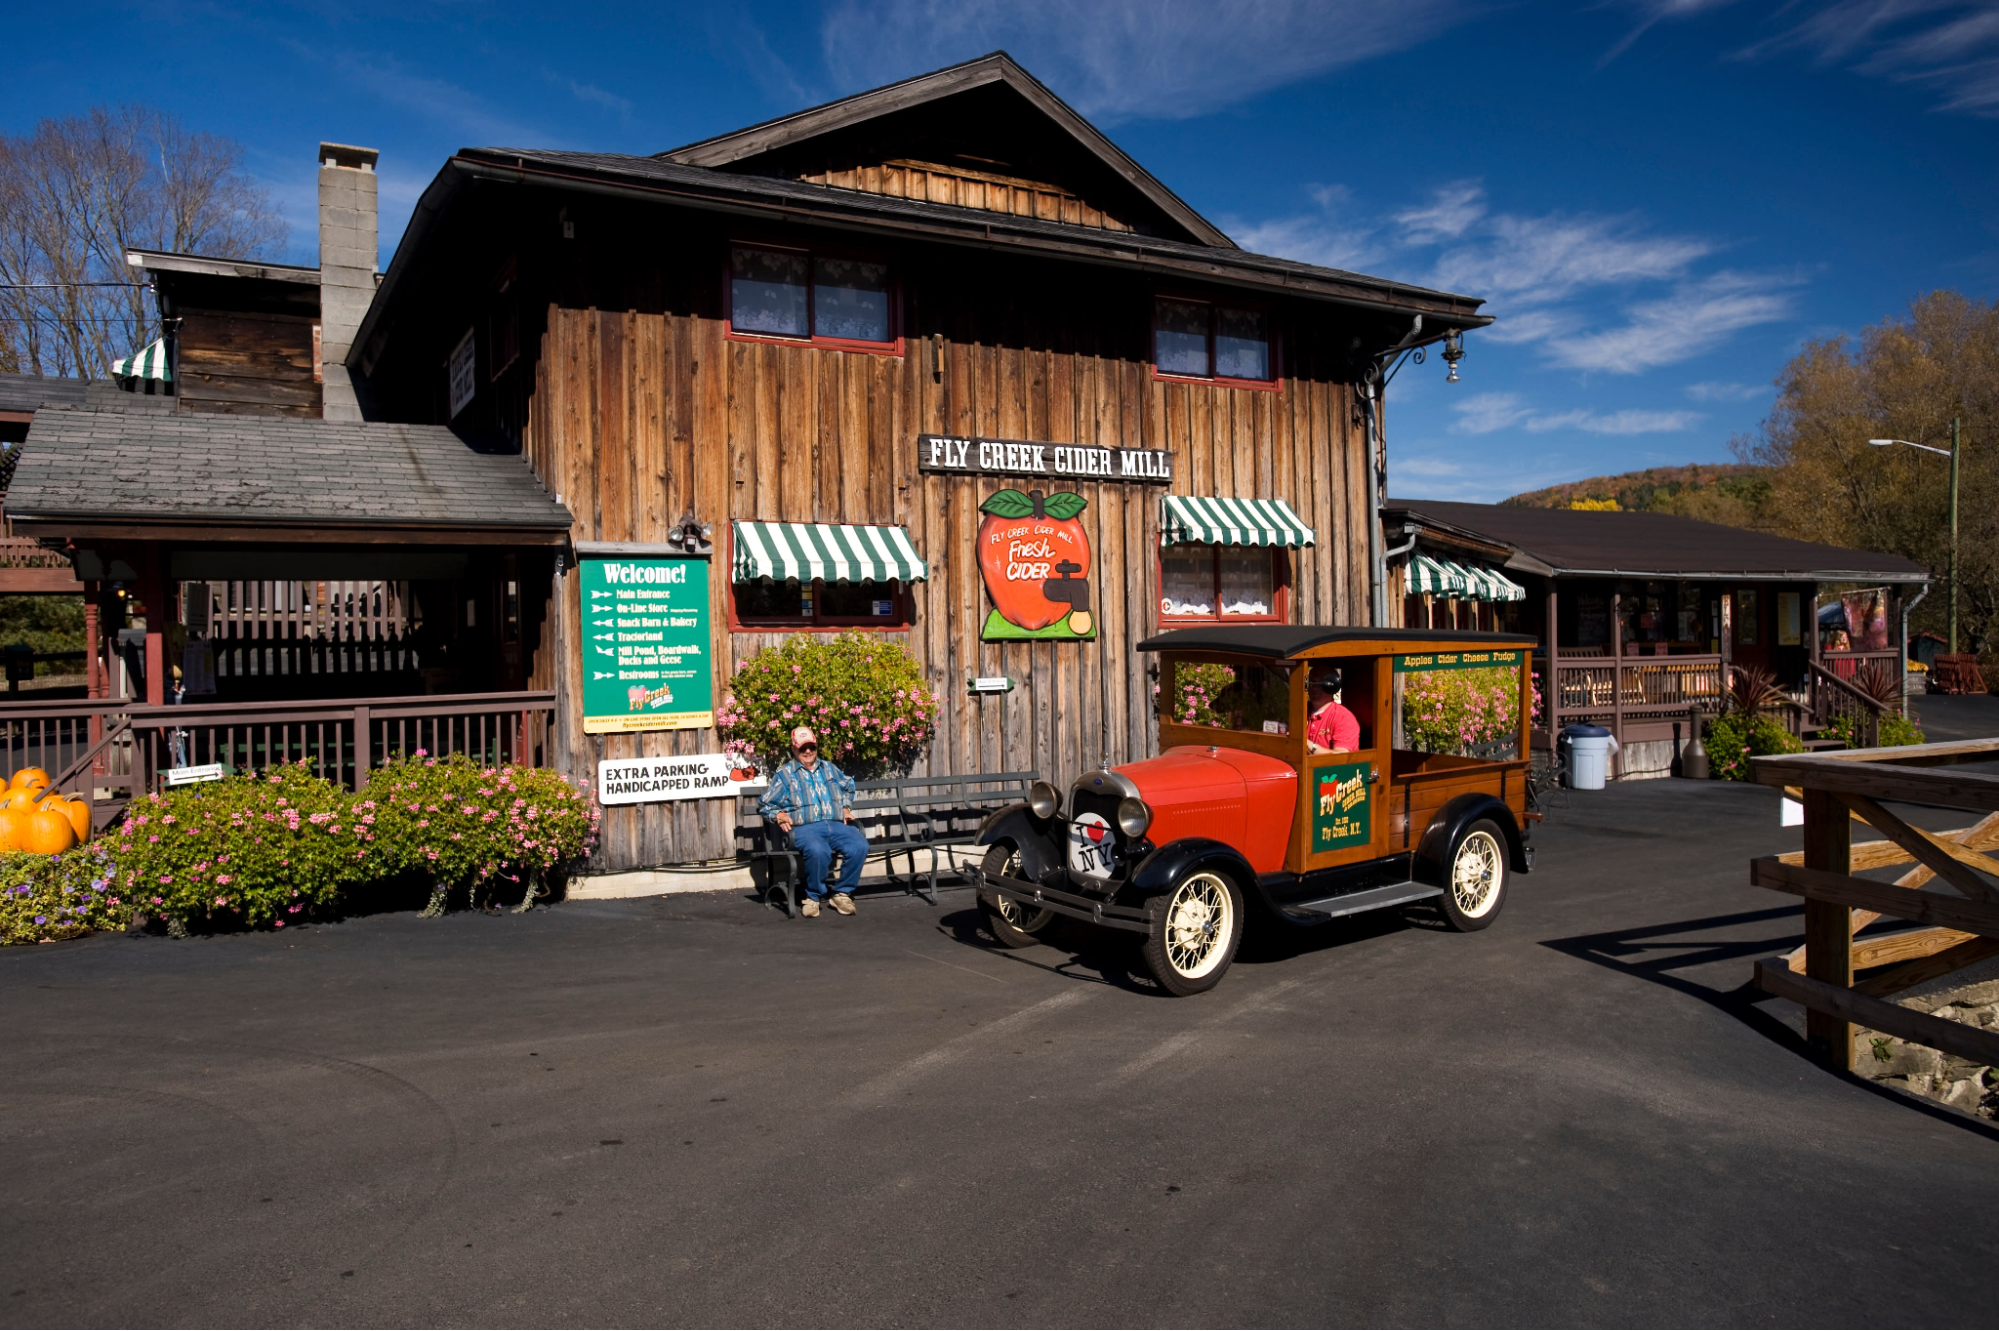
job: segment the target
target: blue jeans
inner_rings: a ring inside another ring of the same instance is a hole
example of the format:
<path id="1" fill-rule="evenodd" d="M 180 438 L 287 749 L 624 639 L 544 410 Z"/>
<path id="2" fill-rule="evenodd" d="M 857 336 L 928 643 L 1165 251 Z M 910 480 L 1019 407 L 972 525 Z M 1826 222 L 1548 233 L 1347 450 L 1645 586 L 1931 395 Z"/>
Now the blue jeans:
<path id="1" fill-rule="evenodd" d="M 867 838 L 857 827 L 843 821 L 822 821 L 794 826 L 792 833 L 793 840 L 804 861 L 804 885 L 807 896 L 816 901 L 825 900 L 826 880 L 835 851 L 842 856 L 840 877 L 832 886 L 833 891 L 851 894 L 859 882 L 867 850 Z"/>

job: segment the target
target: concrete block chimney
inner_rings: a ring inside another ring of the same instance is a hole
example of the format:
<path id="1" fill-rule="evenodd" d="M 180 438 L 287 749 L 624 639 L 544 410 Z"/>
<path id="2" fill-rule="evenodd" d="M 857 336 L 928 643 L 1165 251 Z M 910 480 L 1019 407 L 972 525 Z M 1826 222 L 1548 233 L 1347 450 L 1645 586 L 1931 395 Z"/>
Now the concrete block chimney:
<path id="1" fill-rule="evenodd" d="M 360 421 L 362 416 L 346 364 L 347 355 L 376 291 L 378 250 L 377 150 L 323 142 L 319 147 L 318 196 L 323 415 L 326 420 Z"/>

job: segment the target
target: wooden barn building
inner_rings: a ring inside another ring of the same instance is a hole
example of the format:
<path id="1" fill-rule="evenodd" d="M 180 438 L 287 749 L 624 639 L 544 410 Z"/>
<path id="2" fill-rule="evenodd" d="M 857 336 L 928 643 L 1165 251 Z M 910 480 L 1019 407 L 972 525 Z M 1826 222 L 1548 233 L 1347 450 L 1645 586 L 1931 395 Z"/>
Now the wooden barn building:
<path id="1" fill-rule="evenodd" d="M 1145 754 L 1153 743 L 1151 663 L 1133 645 L 1163 626 L 1221 622 L 1389 623 L 1379 574 L 1380 383 L 1389 360 L 1487 324 L 1477 299 L 1246 252 L 1004 54 L 1000 53 L 654 156 L 500 148 L 460 150 L 430 183 L 352 338 L 343 369 L 366 421 L 448 432 L 484 465 L 507 452 L 571 524 L 561 545 L 489 532 L 460 576 L 484 579 L 519 652 L 519 674 L 494 683 L 553 698 L 545 758 L 573 775 L 596 777 L 600 759 L 715 753 L 721 740 L 706 719 L 738 664 L 790 634 L 860 629 L 907 644 L 943 700 L 942 725 L 917 771 L 959 773 L 1036 768 L 1056 778 Z M 630 685 L 632 716 L 606 717 L 590 692 L 625 667 L 589 620 L 611 579 L 689 558 L 706 569 L 699 642 L 676 645 L 708 690 L 684 713 L 668 689 Z M 1085 554 L 1014 561 L 1063 612 L 1053 624 L 994 601 L 978 556 L 983 504 L 1009 489 L 1033 503 L 1070 495 Z M 593 871 L 692 862 L 734 853 L 735 801 L 696 800 L 611 807 Z M 315 401 L 296 371 L 302 315 L 280 307 L 303 274 L 265 273 L 267 320 L 292 340 L 279 368 L 297 388 L 248 387 L 306 415 Z M 220 272 L 175 269 L 191 301 Z M 1011 692 L 974 694 L 973 677 L 1011 678 Z M 485 532 L 488 515 L 464 513 L 452 522 Z M 435 435 L 422 465 L 445 464 Z"/>

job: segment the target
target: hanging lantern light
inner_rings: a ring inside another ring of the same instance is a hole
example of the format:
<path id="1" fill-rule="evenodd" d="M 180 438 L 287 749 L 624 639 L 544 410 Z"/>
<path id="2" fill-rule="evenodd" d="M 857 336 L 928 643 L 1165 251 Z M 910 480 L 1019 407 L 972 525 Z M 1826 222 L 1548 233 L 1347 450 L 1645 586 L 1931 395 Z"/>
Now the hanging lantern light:
<path id="1" fill-rule="evenodd" d="M 1448 370 L 1445 383 L 1457 383 L 1461 380 L 1458 371 L 1458 363 L 1464 356 L 1461 332 L 1455 328 L 1447 332 L 1442 355 L 1447 362 Z"/>

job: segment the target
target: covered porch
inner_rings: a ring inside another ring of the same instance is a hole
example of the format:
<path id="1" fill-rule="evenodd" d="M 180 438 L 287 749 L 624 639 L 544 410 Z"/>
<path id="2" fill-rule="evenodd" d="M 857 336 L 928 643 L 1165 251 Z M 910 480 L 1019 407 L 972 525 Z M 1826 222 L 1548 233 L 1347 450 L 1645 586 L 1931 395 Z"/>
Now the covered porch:
<path id="1" fill-rule="evenodd" d="M 1541 702 L 1534 726 L 1535 747 L 1552 749 L 1563 727 L 1583 722 L 1605 726 L 1617 737 L 1616 777 L 1669 775 L 1697 716 L 1723 711 L 1731 679 L 1744 672 L 1766 672 L 1790 700 L 1784 719 L 1808 743 L 1838 712 L 1871 705 L 1854 681 L 1874 664 L 1901 678 L 1903 601 L 1928 581 L 1928 571 L 1900 557 L 1847 550 L 1653 513 L 1598 512 L 1393 500 L 1383 514 L 1387 532 L 1410 528 L 1413 554 L 1430 547 L 1489 560 L 1526 591 L 1521 600 L 1492 607 L 1496 625 L 1540 638 L 1535 667 Z M 1818 631 L 1821 610 L 1858 585 L 1875 595 L 1866 633 L 1840 639 Z"/>
<path id="2" fill-rule="evenodd" d="M 32 763 L 110 808 L 165 781 L 170 769 L 218 763 L 239 770 L 310 757 L 324 775 L 358 787 L 374 764 L 418 748 L 520 762 L 544 762 L 555 694 L 529 688 L 533 652 L 571 520 L 515 455 L 488 450 L 444 427 L 44 410 L 32 428 L 6 504 L 12 536 L 61 555 L 86 599 L 86 698 L 0 704 L 0 738 L 10 770 Z"/>

